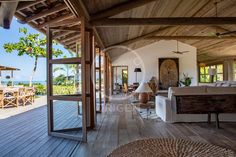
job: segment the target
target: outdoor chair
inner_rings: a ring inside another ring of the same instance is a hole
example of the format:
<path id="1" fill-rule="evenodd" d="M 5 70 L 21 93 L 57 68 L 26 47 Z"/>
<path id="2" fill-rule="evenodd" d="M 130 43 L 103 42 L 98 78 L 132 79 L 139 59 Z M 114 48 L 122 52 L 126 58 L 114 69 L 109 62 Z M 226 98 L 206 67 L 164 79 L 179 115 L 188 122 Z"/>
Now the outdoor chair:
<path id="1" fill-rule="evenodd" d="M 32 104 L 34 103 L 35 95 L 35 93 L 34 88 L 28 87 L 29 88 L 25 88 L 25 106 L 27 103 Z"/>
<path id="2" fill-rule="evenodd" d="M 12 106 L 17 107 L 18 107 L 18 105 L 17 92 L 11 91 L 4 91 L 3 94 L 3 98 L 2 102 L 3 102 L 1 107 L 3 108 Z"/>
<path id="3" fill-rule="evenodd" d="M 25 90 L 27 89 L 23 88 L 19 88 L 18 96 L 18 100 L 19 104 L 23 105 L 24 106 L 27 104 L 25 103 L 26 101 L 26 94 Z"/>

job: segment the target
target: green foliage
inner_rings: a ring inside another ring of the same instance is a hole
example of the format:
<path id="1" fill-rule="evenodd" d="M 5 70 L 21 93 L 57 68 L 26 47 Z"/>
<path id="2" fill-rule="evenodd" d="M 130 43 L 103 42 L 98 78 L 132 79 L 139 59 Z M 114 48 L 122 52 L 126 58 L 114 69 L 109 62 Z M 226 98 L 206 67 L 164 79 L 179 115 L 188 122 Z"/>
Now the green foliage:
<path id="1" fill-rule="evenodd" d="M 65 85 L 67 86 L 61 85 L 60 86 L 58 85 L 59 86 L 55 85 L 53 87 L 53 94 L 56 95 L 64 95 L 75 94 L 76 92 L 76 87 L 75 87 L 71 85 Z"/>
<path id="2" fill-rule="evenodd" d="M 12 86 L 12 81 L 8 81 L 7 84 L 7 86 Z"/>
<path id="3" fill-rule="evenodd" d="M 53 94 L 56 95 L 64 95 L 75 94 L 77 90 L 75 89 L 77 88 L 72 85 L 53 85 Z M 33 85 L 35 89 L 35 94 L 38 95 L 45 95 L 47 91 L 46 87 L 47 86 L 40 83 L 34 83 Z M 29 85 L 29 83 L 25 83 L 21 82 L 17 84 L 19 85 L 23 85 L 24 87 L 28 87 Z"/>
<path id="4" fill-rule="evenodd" d="M 190 86 L 192 82 L 191 83 L 192 79 L 192 78 L 187 75 L 189 74 L 184 74 L 183 72 L 183 76 L 184 76 L 182 80 L 179 82 L 181 83 L 185 86 Z"/>
<path id="5" fill-rule="evenodd" d="M 7 53 L 11 53 L 15 51 L 19 52 L 18 53 L 18 56 L 21 56 L 25 54 L 31 57 L 46 57 L 46 40 L 45 36 L 43 39 L 40 35 L 41 34 L 36 34 L 28 33 L 27 29 L 25 28 L 20 28 L 19 31 L 22 35 L 19 39 L 19 41 L 14 43 L 5 43 L 3 47 Z M 58 56 L 63 54 L 63 52 L 59 49 L 53 49 L 53 55 L 57 57 Z M 54 44 L 57 44 L 55 41 Z"/>
<path id="6" fill-rule="evenodd" d="M 75 79 L 77 71 L 76 72 L 77 66 L 78 65 L 72 64 L 65 64 L 61 66 L 59 66 L 53 69 L 53 71 L 54 73 L 60 71 L 64 72 L 67 75 L 62 74 L 58 76 L 54 79 L 54 84 L 61 85 L 66 85 L 64 84 L 68 85 L 73 84 L 75 85 L 75 81 L 77 80 L 72 80 L 68 77 L 71 76 L 75 77 L 73 78 Z"/>
<path id="7" fill-rule="evenodd" d="M 17 84 L 25 87 L 28 87 L 29 85 L 29 83 L 18 82 L 20 83 Z"/>
<path id="8" fill-rule="evenodd" d="M 66 83 L 66 76 L 62 74 L 58 75 L 60 76 L 55 77 L 53 81 L 55 85 L 65 85 Z"/>
<path id="9" fill-rule="evenodd" d="M 36 84 L 38 85 L 34 85 L 34 86 L 36 93 L 34 94 L 39 95 L 45 95 L 46 93 L 46 86 L 41 84 Z"/>

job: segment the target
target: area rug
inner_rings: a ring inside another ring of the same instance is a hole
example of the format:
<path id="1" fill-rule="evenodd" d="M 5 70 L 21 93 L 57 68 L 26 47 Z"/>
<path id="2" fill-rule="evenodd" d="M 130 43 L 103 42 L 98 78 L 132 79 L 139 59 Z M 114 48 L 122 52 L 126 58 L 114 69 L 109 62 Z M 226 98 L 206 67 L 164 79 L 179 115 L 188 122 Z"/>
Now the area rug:
<path id="1" fill-rule="evenodd" d="M 225 148 L 220 147 L 215 145 L 197 142 L 187 140 L 179 139 L 170 139 L 165 138 L 161 139 L 148 139 L 138 140 L 121 146 L 116 149 L 111 153 L 107 156 L 110 157 L 235 157 L 236 155 L 233 151 Z"/>

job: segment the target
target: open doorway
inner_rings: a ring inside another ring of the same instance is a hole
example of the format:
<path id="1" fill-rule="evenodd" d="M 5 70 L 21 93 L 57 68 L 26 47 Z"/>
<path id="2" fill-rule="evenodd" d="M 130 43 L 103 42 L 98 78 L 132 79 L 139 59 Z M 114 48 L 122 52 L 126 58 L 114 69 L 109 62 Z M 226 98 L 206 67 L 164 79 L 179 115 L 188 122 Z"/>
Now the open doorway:
<path id="1" fill-rule="evenodd" d="M 118 94 L 122 92 L 123 90 L 124 85 L 128 86 L 128 66 L 113 66 L 112 69 L 112 87 L 113 85 L 112 90 L 113 88 L 112 93 L 113 94 Z"/>

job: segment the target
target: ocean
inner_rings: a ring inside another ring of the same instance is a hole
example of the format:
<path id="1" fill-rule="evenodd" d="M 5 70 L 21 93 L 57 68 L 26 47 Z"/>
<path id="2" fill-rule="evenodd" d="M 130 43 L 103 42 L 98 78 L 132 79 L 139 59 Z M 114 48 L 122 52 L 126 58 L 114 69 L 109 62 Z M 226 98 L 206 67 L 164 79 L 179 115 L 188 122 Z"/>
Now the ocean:
<path id="1" fill-rule="evenodd" d="M 20 83 L 29 84 L 29 81 L 14 81 L 14 85 L 18 85 Z M 39 83 L 43 85 L 46 85 L 46 81 L 33 81 L 32 80 L 33 84 Z M 5 85 L 9 82 L 7 81 L 2 81 L 2 84 Z"/>

